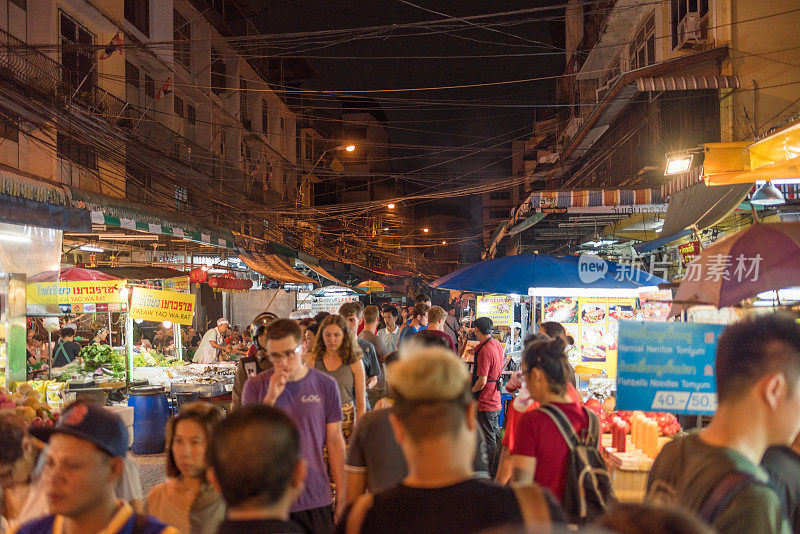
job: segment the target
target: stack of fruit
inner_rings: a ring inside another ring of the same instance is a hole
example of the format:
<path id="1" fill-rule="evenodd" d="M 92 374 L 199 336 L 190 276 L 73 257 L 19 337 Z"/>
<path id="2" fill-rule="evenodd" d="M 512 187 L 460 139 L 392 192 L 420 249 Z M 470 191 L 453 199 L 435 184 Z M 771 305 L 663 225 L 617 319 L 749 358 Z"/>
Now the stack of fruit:
<path id="1" fill-rule="evenodd" d="M 54 412 L 48 404 L 42 402 L 40 393 L 34 389 L 28 382 L 18 384 L 16 392 L 12 393 L 0 386 L 0 413 L 9 413 L 18 416 L 28 424 L 34 425 L 53 426 L 57 420 L 58 414 Z"/>
<path id="2" fill-rule="evenodd" d="M 593 411 L 599 416 L 602 427 L 602 433 L 611 433 L 614 428 L 614 424 L 615 420 L 625 423 L 624 427 L 627 434 L 631 434 L 631 425 L 635 414 L 640 414 L 648 419 L 654 421 L 657 426 L 660 435 L 668 436 L 672 436 L 678 433 L 682 429 L 676 418 L 672 413 L 658 412 L 639 412 L 619 410 L 615 412 L 613 398 L 610 397 L 602 403 L 596 399 L 588 399 L 583 406 Z"/>

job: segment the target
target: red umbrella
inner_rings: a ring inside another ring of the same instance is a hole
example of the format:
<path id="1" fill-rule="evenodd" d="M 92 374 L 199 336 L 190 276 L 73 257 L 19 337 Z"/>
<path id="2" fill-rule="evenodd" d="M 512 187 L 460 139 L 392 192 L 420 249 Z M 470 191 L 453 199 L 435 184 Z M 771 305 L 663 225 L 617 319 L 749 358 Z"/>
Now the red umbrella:
<path id="1" fill-rule="evenodd" d="M 704 249 L 687 267 L 686 273 L 679 286 L 671 313 L 676 315 L 693 304 L 708 304 L 720 307 L 731 306 L 766 291 L 777 290 L 800 285 L 800 223 L 757 223 L 746 229 L 726 237 Z"/>
<path id="2" fill-rule="evenodd" d="M 119 278 L 99 271 L 75 267 L 71 267 L 60 270 L 58 277 L 59 281 L 99 281 L 118 280 Z M 27 279 L 28 282 L 38 282 L 55 281 L 56 271 L 45 271 Z"/>

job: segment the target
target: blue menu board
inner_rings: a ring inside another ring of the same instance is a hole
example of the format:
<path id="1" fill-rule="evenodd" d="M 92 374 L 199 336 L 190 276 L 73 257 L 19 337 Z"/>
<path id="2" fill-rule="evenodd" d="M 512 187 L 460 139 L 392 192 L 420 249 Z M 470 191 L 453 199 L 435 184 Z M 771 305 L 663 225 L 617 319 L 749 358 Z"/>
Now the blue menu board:
<path id="1" fill-rule="evenodd" d="M 714 363 L 718 338 L 726 326 L 722 325 L 676 322 L 649 322 L 619 321 L 617 384 L 617 409 L 624 410 L 659 411 L 689 414 L 713 414 L 717 407 L 717 401 Z"/>

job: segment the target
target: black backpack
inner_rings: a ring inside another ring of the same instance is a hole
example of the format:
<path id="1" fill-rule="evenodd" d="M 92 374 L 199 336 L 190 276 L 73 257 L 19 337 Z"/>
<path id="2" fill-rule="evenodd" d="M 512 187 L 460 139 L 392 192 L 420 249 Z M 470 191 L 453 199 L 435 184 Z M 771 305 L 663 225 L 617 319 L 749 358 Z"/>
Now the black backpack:
<path id="1" fill-rule="evenodd" d="M 589 427 L 582 432 L 580 437 L 576 434 L 572 425 L 566 416 L 558 407 L 551 405 L 543 405 L 540 409 L 551 418 L 561 433 L 570 449 L 566 477 L 566 481 L 562 504 L 570 522 L 583 525 L 590 522 L 602 515 L 617 502 L 613 490 L 610 476 L 598 449 L 600 425 L 598 416 L 593 412 L 584 408 L 589 420 Z"/>

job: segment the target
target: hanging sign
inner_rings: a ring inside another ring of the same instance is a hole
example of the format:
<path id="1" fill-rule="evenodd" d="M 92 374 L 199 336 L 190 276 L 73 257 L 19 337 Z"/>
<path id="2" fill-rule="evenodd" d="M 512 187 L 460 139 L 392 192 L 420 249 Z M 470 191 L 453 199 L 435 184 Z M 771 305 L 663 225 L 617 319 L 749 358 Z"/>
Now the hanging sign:
<path id="1" fill-rule="evenodd" d="M 620 321 L 618 348 L 617 408 L 623 410 L 662 411 L 687 414 L 713 414 L 717 407 L 715 372 L 715 358 L 718 339 L 724 329 L 724 325 L 677 322 L 646 322 Z"/>
<path id="2" fill-rule="evenodd" d="M 168 291 L 135 287 L 132 295 L 130 311 L 130 316 L 135 319 L 140 319 L 159 322 L 168 321 L 179 324 L 192 325 L 195 303 L 195 295 Z"/>
<path id="3" fill-rule="evenodd" d="M 187 276 L 181 276 L 172 278 L 168 278 L 163 280 L 162 288 L 165 290 L 184 293 L 190 293 L 190 278 L 187 274 Z"/>
<path id="4" fill-rule="evenodd" d="M 699 241 L 692 241 L 678 246 L 678 251 L 681 257 L 681 266 L 685 267 L 700 253 L 701 249 Z"/>
<path id="5" fill-rule="evenodd" d="M 491 319 L 495 327 L 508 327 L 513 323 L 514 315 L 514 302 L 511 296 L 496 294 L 478 296 L 476 305 L 477 313 L 477 317 L 487 317 Z"/>
<path id="6" fill-rule="evenodd" d="M 127 280 L 112 280 L 108 281 L 70 281 L 30 283 L 26 285 L 26 303 L 29 315 L 36 315 L 50 311 L 70 313 L 91 313 L 99 311 L 111 311 L 118 312 L 127 310 L 127 301 L 123 291 L 127 284 Z"/>

